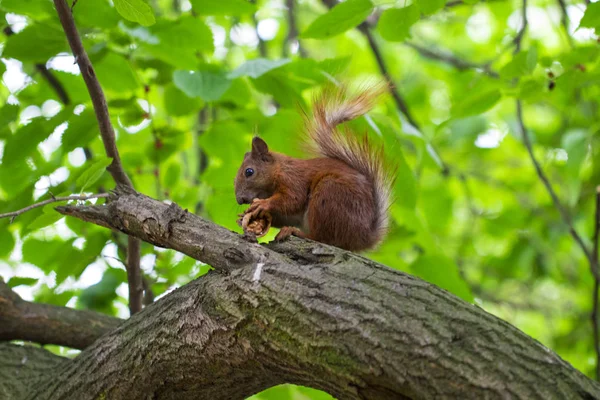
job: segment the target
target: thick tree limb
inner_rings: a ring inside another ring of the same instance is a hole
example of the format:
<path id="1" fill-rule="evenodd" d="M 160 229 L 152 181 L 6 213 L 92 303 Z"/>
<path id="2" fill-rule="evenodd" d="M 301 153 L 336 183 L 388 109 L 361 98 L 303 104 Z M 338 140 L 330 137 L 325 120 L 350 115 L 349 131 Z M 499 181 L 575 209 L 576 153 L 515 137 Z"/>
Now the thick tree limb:
<path id="1" fill-rule="evenodd" d="M 112 163 L 107 169 L 111 174 L 116 183 L 132 187 L 132 182 L 123 168 L 116 144 L 116 136 L 110 118 L 105 96 L 90 60 L 84 48 L 72 15 L 73 10 L 65 0 L 53 0 L 60 20 L 77 63 L 90 95 L 98 123 L 106 155 L 112 159 Z M 129 305 L 130 313 L 133 314 L 141 310 L 143 289 L 141 280 L 140 257 L 140 243 L 137 239 L 129 237 L 128 242 L 128 250 L 127 269 L 129 288 Z"/>
<path id="2" fill-rule="evenodd" d="M 0 279 L 0 340 L 22 340 L 45 344 L 55 344 L 78 349 L 82 349 L 90 345 L 103 334 L 115 328 L 122 322 L 120 319 L 85 310 L 76 310 L 70 308 L 24 301 Z"/>
<path id="3" fill-rule="evenodd" d="M 31 346 L 26 346 L 14 345 L 6 343 L 0 343 L 0 398 L 8 400 L 19 400 L 25 398 L 30 387 L 27 385 L 34 385 L 44 381 L 54 368 L 58 367 L 64 363 L 68 363 L 69 360 L 55 355 L 43 349 Z"/>
<path id="4" fill-rule="evenodd" d="M 554 353 L 503 321 L 430 284 L 348 252 L 297 238 L 280 244 L 263 246 L 243 240 L 240 236 L 182 210 L 121 188 L 106 206 L 58 207 L 61 212 L 135 235 L 154 244 L 178 249 L 227 273 L 212 272 L 165 296 L 128 320 L 70 361 L 48 372 L 44 381 L 22 382 L 29 390 L 25 399 L 142 399 L 149 398 L 172 399 L 241 399 L 273 385 L 286 382 L 306 385 L 327 391 L 339 399 L 433 399 L 527 398 L 532 399 L 600 398 L 600 385 L 582 375 Z"/>

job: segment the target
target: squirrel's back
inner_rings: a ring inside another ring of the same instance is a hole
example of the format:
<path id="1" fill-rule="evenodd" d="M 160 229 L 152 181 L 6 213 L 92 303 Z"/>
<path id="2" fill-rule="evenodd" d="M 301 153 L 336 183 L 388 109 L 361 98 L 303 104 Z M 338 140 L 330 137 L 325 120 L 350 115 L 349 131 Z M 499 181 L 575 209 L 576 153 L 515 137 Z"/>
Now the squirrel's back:
<path id="1" fill-rule="evenodd" d="M 346 130 L 342 133 L 337 129 L 337 125 L 356 118 L 368 112 L 373 106 L 376 100 L 386 89 L 385 84 L 379 84 L 361 92 L 355 96 L 349 96 L 344 88 L 337 88 L 326 90 L 314 101 L 312 118 L 306 116 L 305 121 L 309 144 L 313 152 L 320 156 L 340 160 L 362 174 L 372 183 L 375 208 L 372 230 L 376 237 L 375 242 L 379 242 L 387 233 L 389 222 L 388 211 L 392 201 L 393 183 L 396 175 L 384 160 L 383 146 L 376 147 L 368 139 L 366 134 L 359 137 Z"/>

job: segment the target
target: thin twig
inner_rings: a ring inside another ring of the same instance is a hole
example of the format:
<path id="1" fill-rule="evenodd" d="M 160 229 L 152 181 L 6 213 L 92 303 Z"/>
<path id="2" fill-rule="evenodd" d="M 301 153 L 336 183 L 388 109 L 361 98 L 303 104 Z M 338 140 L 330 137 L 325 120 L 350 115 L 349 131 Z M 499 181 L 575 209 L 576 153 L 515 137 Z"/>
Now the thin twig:
<path id="1" fill-rule="evenodd" d="M 535 156 L 530 139 L 523 121 L 521 100 L 517 100 L 516 105 L 517 119 L 520 132 L 524 144 L 538 176 L 546 188 L 551 197 L 554 204 L 561 216 L 565 224 L 568 226 L 570 234 L 581 248 L 591 265 L 595 265 L 592 254 L 577 231 L 574 227 L 568 212 L 561 202 Z M 598 276 L 597 271 L 592 271 L 596 277 Z"/>
<path id="2" fill-rule="evenodd" d="M 528 25 L 527 12 L 526 14 L 527 4 L 527 0 L 523 0 L 522 3 L 522 26 L 513 40 L 514 45 L 515 43 L 515 47 L 514 54 L 518 53 L 521 49 L 522 40 L 526 31 Z"/>
<path id="3" fill-rule="evenodd" d="M 597 361 L 596 366 L 596 380 L 600 380 L 600 346 L 599 323 L 599 310 L 598 305 L 599 297 L 600 279 L 598 279 L 598 272 L 600 261 L 598 251 L 599 253 L 600 219 L 600 185 L 596 189 L 596 199 L 594 231 L 592 242 L 593 249 L 592 251 L 592 255 L 594 262 L 592 266 L 594 279 L 593 298 L 593 304 L 591 318 L 593 326 L 593 331 L 594 347 L 596 354 Z"/>
<path id="4" fill-rule="evenodd" d="M 561 25 L 563 26 L 567 39 L 568 42 L 571 47 L 573 47 L 573 39 L 570 34 L 569 29 L 569 19 L 566 6 L 565 0 L 557 0 L 558 4 L 561 9 Z"/>
<path id="5" fill-rule="evenodd" d="M 112 159 L 112 163 L 107 169 L 111 174 L 116 183 L 129 187 L 133 187 L 132 182 L 124 170 L 116 144 L 116 137 L 111 121 L 105 97 L 90 60 L 83 45 L 75 24 L 71 9 L 66 0 L 53 0 L 57 12 L 68 41 L 83 78 L 85 82 L 93 104 L 106 155 Z M 129 236 L 128 241 L 128 260 L 129 304 L 130 313 L 134 314 L 140 311 L 142 306 L 142 287 L 140 265 L 140 240 Z"/>
<path id="6" fill-rule="evenodd" d="M 76 195 L 61 197 L 53 197 L 49 199 L 33 204 L 19 210 L 2 214 L 0 214 L 0 219 L 5 218 L 11 217 L 13 219 L 22 214 L 28 211 L 56 202 L 79 200 L 81 201 L 98 198 L 108 198 L 110 194 L 104 193 L 103 194 L 85 195 Z"/>
<path id="7" fill-rule="evenodd" d="M 424 47 L 411 42 L 405 42 L 404 44 L 412 48 L 422 55 L 423 57 L 443 62 L 452 66 L 461 71 L 471 69 L 480 70 L 491 77 L 498 78 L 499 74 L 495 71 L 491 69 L 489 63 L 479 64 L 466 60 L 460 58 L 451 53 L 440 51 L 442 50 L 433 50 L 430 48 Z"/>
<path id="8" fill-rule="evenodd" d="M 409 110 L 406 102 L 395 86 L 393 86 L 393 80 L 389 72 L 381 51 L 379 47 L 367 25 L 363 23 L 360 27 L 360 31 L 364 34 L 368 41 L 370 47 L 376 60 L 379 70 L 384 77 L 390 84 L 390 92 L 398 108 L 405 116 L 410 124 L 420 131 L 421 129 L 419 124 L 413 117 Z"/>
<path id="9" fill-rule="evenodd" d="M 283 56 L 287 57 L 289 53 L 289 47 L 294 41 L 298 41 L 298 50 L 300 57 L 305 58 L 308 56 L 306 51 L 298 39 L 298 30 L 296 21 L 295 4 L 295 0 L 286 0 L 288 31 L 287 37 L 283 45 Z"/>

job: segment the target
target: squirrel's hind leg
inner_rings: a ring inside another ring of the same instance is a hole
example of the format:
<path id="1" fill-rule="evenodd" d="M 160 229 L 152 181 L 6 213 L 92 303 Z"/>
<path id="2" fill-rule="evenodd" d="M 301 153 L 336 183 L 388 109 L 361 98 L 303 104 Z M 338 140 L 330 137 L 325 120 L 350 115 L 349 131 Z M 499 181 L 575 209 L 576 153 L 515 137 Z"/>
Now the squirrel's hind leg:
<path id="1" fill-rule="evenodd" d="M 282 241 L 288 238 L 293 235 L 294 236 L 302 238 L 307 238 L 308 236 L 298 228 L 289 226 L 286 226 L 281 228 L 279 232 L 276 236 L 274 240 L 277 242 Z"/>

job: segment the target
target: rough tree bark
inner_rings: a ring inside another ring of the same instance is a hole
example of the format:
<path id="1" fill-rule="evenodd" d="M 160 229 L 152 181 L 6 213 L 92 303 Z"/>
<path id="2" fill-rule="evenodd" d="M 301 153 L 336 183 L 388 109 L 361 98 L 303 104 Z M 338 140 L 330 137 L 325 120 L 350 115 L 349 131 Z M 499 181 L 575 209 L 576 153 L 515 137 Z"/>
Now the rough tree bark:
<path id="1" fill-rule="evenodd" d="M 38 399 L 240 399 L 274 385 L 286 382 L 319 388 L 341 399 L 600 399 L 600 385 L 581 374 L 545 347 L 507 323 L 437 287 L 354 254 L 317 243 L 294 238 L 284 243 L 266 246 L 248 242 L 236 234 L 172 205 L 168 205 L 120 187 L 107 206 L 59 207 L 60 212 L 115 229 L 162 247 L 170 247 L 212 265 L 215 270 L 160 299 L 106 334 L 72 360 L 60 359 L 40 349 L 24 349 L 12 344 L 0 346 L 0 393 L 9 398 Z"/>

